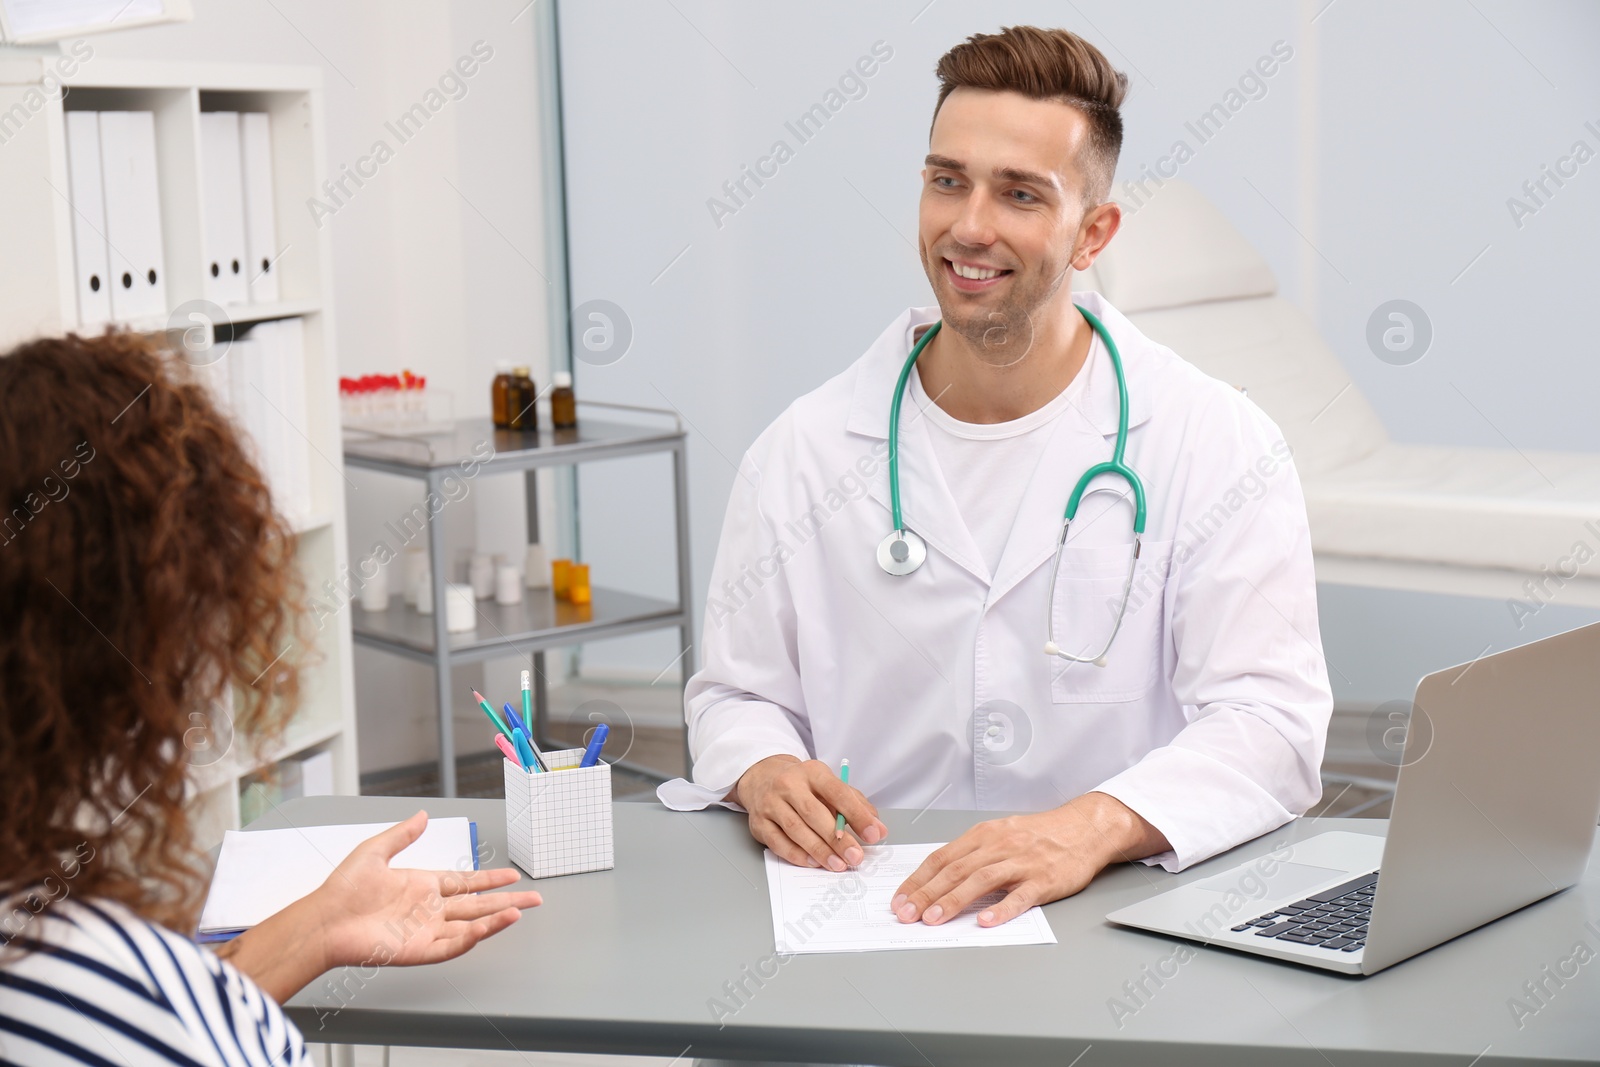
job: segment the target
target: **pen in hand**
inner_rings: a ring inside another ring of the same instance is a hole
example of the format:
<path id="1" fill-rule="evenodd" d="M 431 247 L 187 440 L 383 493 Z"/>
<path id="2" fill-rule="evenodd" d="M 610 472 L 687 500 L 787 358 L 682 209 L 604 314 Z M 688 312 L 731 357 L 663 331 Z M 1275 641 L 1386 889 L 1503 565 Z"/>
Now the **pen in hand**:
<path id="1" fill-rule="evenodd" d="M 835 841 L 842 839 L 846 821 L 844 813 L 840 812 L 836 815 Z M 842 783 L 849 784 L 849 766 L 848 759 L 842 759 L 839 774 Z"/>

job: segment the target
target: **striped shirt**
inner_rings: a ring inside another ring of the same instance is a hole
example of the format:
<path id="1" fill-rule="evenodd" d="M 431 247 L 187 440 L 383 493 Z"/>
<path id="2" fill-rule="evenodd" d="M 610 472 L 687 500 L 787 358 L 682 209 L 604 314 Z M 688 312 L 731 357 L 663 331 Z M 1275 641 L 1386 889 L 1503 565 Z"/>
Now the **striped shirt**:
<path id="1" fill-rule="evenodd" d="M 20 930 L 18 945 L 0 946 L 0 1067 L 66 1067 L 71 1064 L 104 1067 L 310 1067 L 300 1031 L 284 1017 L 279 1005 L 234 967 L 188 939 L 142 919 L 122 905 L 107 901 L 84 902 L 67 899 L 47 905 Z"/>

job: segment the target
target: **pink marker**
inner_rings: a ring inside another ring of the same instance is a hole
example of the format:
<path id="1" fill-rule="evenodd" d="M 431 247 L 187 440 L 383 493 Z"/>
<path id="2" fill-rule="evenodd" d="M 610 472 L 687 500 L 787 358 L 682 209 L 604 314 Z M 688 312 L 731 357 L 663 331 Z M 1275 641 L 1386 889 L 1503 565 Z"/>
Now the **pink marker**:
<path id="1" fill-rule="evenodd" d="M 504 755 L 524 771 L 529 770 L 519 758 L 513 745 L 504 735 L 496 733 L 494 737 L 495 744 L 501 750 Z"/>

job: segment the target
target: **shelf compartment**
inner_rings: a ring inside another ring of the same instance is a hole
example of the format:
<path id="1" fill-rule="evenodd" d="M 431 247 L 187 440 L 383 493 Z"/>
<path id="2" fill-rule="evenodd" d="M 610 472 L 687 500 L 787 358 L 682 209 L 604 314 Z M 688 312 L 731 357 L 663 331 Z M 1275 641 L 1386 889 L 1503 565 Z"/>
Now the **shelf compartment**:
<path id="1" fill-rule="evenodd" d="M 342 722 L 326 723 L 291 723 L 283 737 L 275 744 L 259 751 L 252 751 L 248 742 L 237 741 L 235 748 L 216 763 L 193 769 L 190 775 L 195 792 L 206 792 L 260 773 L 281 761 L 340 738 L 344 730 Z"/>
<path id="2" fill-rule="evenodd" d="M 303 317 L 320 312 L 321 306 L 318 300 L 282 300 L 275 302 L 230 304 L 224 310 L 231 325 L 252 325 L 259 322 L 294 317 Z"/>
<path id="3" fill-rule="evenodd" d="M 526 590 L 523 603 L 503 606 L 492 600 L 478 600 L 478 628 L 474 631 L 448 634 L 448 659 L 453 664 L 478 662 L 510 655 L 522 655 L 584 641 L 628 635 L 683 623 L 686 614 L 673 602 L 597 587 L 592 590 L 593 604 L 582 607 L 556 600 L 548 590 Z M 430 664 L 435 661 L 434 616 L 417 613 L 414 607 L 397 598 L 386 612 L 368 612 L 356 604 L 352 606 L 352 633 L 355 643 Z"/>

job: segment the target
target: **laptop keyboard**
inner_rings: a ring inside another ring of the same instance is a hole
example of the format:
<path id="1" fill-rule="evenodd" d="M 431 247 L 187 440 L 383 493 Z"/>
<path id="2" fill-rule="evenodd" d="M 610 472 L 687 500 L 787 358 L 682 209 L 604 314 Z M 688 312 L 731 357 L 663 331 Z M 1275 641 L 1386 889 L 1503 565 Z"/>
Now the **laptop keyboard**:
<path id="1" fill-rule="evenodd" d="M 1366 941 L 1371 903 L 1379 873 L 1374 871 L 1231 928 L 1235 932 L 1254 930 L 1257 936 L 1338 951 L 1353 952 L 1362 948 Z"/>

